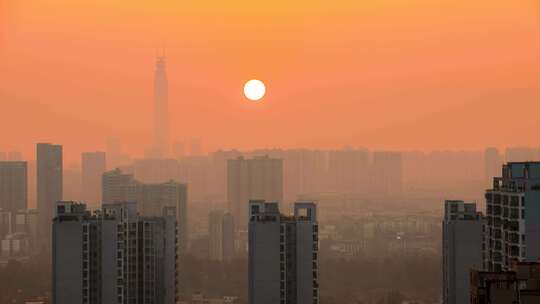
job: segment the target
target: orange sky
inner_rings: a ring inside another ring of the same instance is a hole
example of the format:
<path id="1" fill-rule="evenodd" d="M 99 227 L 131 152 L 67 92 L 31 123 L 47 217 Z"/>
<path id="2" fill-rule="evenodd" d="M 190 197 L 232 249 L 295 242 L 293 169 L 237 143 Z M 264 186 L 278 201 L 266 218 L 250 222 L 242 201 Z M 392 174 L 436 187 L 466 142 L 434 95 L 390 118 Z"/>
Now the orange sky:
<path id="1" fill-rule="evenodd" d="M 170 86 L 171 132 L 174 141 L 200 137 L 206 149 L 276 147 L 336 148 L 347 145 L 386 149 L 470 149 L 493 145 L 499 146 L 522 145 L 540 146 L 537 133 L 540 126 L 540 32 L 537 0 L 478 1 L 474 0 L 261 0 L 257 1 L 239 0 L 134 0 L 0 0 L 0 150 L 20 150 L 32 159 L 35 141 L 48 141 L 64 144 L 68 158 L 78 158 L 79 151 L 102 149 L 107 136 L 121 137 L 127 150 L 138 156 L 151 143 L 152 77 L 156 48 L 166 45 Z M 242 85 L 248 78 L 260 78 L 267 84 L 267 96 L 259 103 L 249 102 L 242 95 Z"/>

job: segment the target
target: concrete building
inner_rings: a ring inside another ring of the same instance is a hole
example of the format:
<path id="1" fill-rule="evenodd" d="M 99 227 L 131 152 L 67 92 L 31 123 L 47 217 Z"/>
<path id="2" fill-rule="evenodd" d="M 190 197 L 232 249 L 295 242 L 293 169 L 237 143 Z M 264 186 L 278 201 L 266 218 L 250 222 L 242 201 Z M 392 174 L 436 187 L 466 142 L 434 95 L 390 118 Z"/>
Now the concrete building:
<path id="1" fill-rule="evenodd" d="M 235 234 L 234 221 L 233 217 L 230 213 L 226 213 L 222 211 L 212 211 L 209 215 L 208 225 L 209 247 L 209 258 L 213 260 L 230 262 L 235 257 Z"/>
<path id="2" fill-rule="evenodd" d="M 318 227 L 315 203 L 294 203 L 294 215 L 288 216 L 280 213 L 278 203 L 252 200 L 249 204 L 249 282 L 248 299 L 250 304 L 264 304 L 287 303 L 310 304 L 319 303 L 318 264 Z"/>
<path id="3" fill-rule="evenodd" d="M 443 223 L 443 240 L 442 244 L 443 258 L 443 304 L 455 304 L 468 303 L 470 289 L 469 282 L 469 274 L 471 269 L 478 270 L 482 270 L 483 264 L 483 255 L 484 239 L 483 230 L 485 225 L 485 221 L 481 213 L 476 211 L 476 203 L 464 203 L 463 201 L 447 200 L 445 203 L 445 213 Z"/>
<path id="4" fill-rule="evenodd" d="M 260 156 L 249 159 L 245 159 L 242 157 L 232 160 L 228 160 L 227 175 L 227 196 L 229 207 L 229 211 L 236 220 L 237 228 L 241 229 L 245 229 L 247 225 L 247 214 L 246 210 L 250 200 L 263 200 L 276 202 L 280 205 L 283 204 L 283 163 L 281 159 L 277 159 L 266 156 Z"/>
<path id="5" fill-rule="evenodd" d="M 19 161 L 0 161 L 0 210 L 6 211 L 11 213 L 13 218 L 19 210 L 23 211 L 27 209 L 27 163 Z M 10 220 L 12 225 L 11 230 L 15 231 L 15 217 Z"/>
<path id="6" fill-rule="evenodd" d="M 487 250 L 484 262 L 484 270 L 497 272 L 510 270 L 512 261 L 537 261 L 540 257 L 540 162 L 516 162 L 502 165 L 502 176 L 493 178 L 493 187 L 487 190 L 485 195 L 486 201 L 486 214 L 487 218 L 486 239 Z"/>
<path id="7" fill-rule="evenodd" d="M 100 207 L 102 201 L 101 192 L 101 182 L 103 173 L 106 171 L 106 156 L 105 152 L 84 152 L 81 156 L 81 165 L 82 173 L 81 171 L 82 199 L 91 209 L 96 209 Z"/>
<path id="8" fill-rule="evenodd" d="M 472 271 L 470 277 L 471 292 L 469 303 L 474 304 L 533 304 L 540 303 L 540 263 L 536 262 L 519 262 L 513 261 L 511 271 L 497 272 Z"/>
<path id="9" fill-rule="evenodd" d="M 50 253 L 51 243 L 51 227 L 50 223 L 54 216 L 54 205 L 57 201 L 61 201 L 63 196 L 63 165 L 62 146 L 45 143 L 37 143 L 37 207 L 39 215 L 39 236 L 40 244 L 38 246 L 45 249 Z"/>
<path id="10" fill-rule="evenodd" d="M 57 202 L 55 210 L 56 215 L 53 221 L 53 273 L 52 304 L 101 303 L 137 303 L 170 304 L 176 303 L 176 275 L 177 271 L 176 260 L 176 229 L 174 208 L 164 208 L 162 216 L 150 217 L 138 216 L 135 203 L 126 203 L 104 204 L 103 209 L 92 214 L 86 210 L 86 205 L 73 202 Z"/>

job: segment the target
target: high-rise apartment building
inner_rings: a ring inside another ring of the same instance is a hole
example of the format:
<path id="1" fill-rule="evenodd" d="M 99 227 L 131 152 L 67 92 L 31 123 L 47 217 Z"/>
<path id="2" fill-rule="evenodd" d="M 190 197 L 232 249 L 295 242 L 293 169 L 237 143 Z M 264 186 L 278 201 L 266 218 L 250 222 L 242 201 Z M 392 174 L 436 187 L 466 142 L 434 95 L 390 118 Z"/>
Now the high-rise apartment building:
<path id="1" fill-rule="evenodd" d="M 39 239 L 41 243 L 38 247 L 49 249 L 51 248 L 51 221 L 54 215 L 54 207 L 56 202 L 62 200 L 63 194 L 63 165 L 62 146 L 45 143 L 37 143 L 37 207 L 39 215 Z"/>
<path id="2" fill-rule="evenodd" d="M 23 211 L 27 209 L 27 163 L 20 161 L 0 161 L 0 210 L 6 211 L 11 213 L 12 217 L 11 221 L 12 225 L 11 230 L 15 231 L 15 214 L 20 211 Z"/>
<path id="3" fill-rule="evenodd" d="M 183 252 L 188 246 L 187 190 L 187 185 L 171 181 L 160 183 L 142 183 L 137 180 L 130 174 L 125 174 L 119 169 L 115 169 L 104 173 L 102 179 L 103 203 L 131 202 L 136 202 L 139 213 L 144 216 L 155 216 L 159 215 L 164 207 L 172 207 L 176 208 L 179 235 L 178 235 L 180 251 Z"/>
<path id="4" fill-rule="evenodd" d="M 235 257 L 235 237 L 234 220 L 232 215 L 219 210 L 210 212 L 208 222 L 209 258 L 213 260 L 229 262 Z"/>
<path id="5" fill-rule="evenodd" d="M 442 244 L 443 248 L 443 304 L 459 304 L 468 302 L 470 289 L 469 274 L 471 270 L 482 270 L 483 264 L 483 257 L 484 237 L 483 232 L 485 221 L 481 213 L 476 211 L 476 204 L 453 200 L 447 200 L 445 203 L 445 213 L 443 223 L 443 240 Z"/>
<path id="6" fill-rule="evenodd" d="M 487 249 L 484 268 L 489 271 L 506 271 L 510 269 L 512 261 L 537 261 L 540 257 L 540 162 L 511 162 L 502 166 L 502 176 L 493 178 L 493 187 L 485 192 L 486 204 L 486 214 L 487 218 L 486 239 Z"/>
<path id="7" fill-rule="evenodd" d="M 166 207 L 174 207 L 176 211 L 176 215 L 178 228 L 178 243 L 179 249 L 183 254 L 188 246 L 188 233 L 187 200 L 187 185 L 178 183 L 171 180 L 168 182 L 155 184 L 137 183 L 136 186 L 136 191 L 135 200 L 137 203 L 140 214 L 144 216 L 156 216 L 160 214 L 162 209 Z"/>
<path id="8" fill-rule="evenodd" d="M 137 215 L 135 203 L 126 203 L 104 204 L 103 209 L 92 214 L 86 210 L 86 205 L 73 202 L 60 202 L 56 204 L 56 215 L 53 221 L 53 276 L 52 303 L 58 304 L 91 303 L 117 303 L 128 304 L 133 303 L 172 304 L 176 303 L 176 277 L 177 269 L 176 256 L 177 252 L 175 214 L 174 208 L 164 208 L 162 216 L 146 217 Z"/>
<path id="9" fill-rule="evenodd" d="M 374 152 L 373 157 L 372 171 L 373 181 L 373 189 L 378 195 L 389 196 L 394 196 L 402 194 L 403 186 L 403 174 L 402 155 L 398 152 L 382 152 Z"/>
<path id="10" fill-rule="evenodd" d="M 245 159 L 241 157 L 232 160 L 228 160 L 227 175 L 227 196 L 229 209 L 236 221 L 238 228 L 245 229 L 247 225 L 247 214 L 246 210 L 250 200 L 263 200 L 276 202 L 283 205 L 283 163 L 281 159 L 277 159 L 266 156 L 260 156 L 249 159 Z"/>
<path id="11" fill-rule="evenodd" d="M 82 179 L 81 178 L 82 192 L 82 199 L 87 205 L 87 207 L 91 207 L 93 209 L 98 209 L 102 202 L 101 195 L 101 182 L 103 173 L 106 171 L 106 157 L 105 152 L 84 152 L 81 157 Z"/>
<path id="12" fill-rule="evenodd" d="M 249 288 L 248 295 L 250 304 L 264 304 L 289 303 L 308 304 L 319 303 L 318 264 L 318 227 L 316 209 L 316 204 L 308 202 L 304 203 L 298 202 L 294 204 L 294 215 L 290 216 L 281 214 L 277 202 L 249 201 Z"/>

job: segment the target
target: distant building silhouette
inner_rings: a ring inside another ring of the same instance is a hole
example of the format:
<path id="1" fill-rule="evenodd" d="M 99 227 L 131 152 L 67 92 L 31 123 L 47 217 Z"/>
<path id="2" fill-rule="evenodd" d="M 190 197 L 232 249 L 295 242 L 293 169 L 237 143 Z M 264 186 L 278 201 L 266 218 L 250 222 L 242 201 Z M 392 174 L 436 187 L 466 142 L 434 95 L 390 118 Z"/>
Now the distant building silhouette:
<path id="1" fill-rule="evenodd" d="M 106 171 L 106 157 L 105 152 L 84 152 L 81 156 L 81 173 L 82 177 L 81 181 L 82 189 L 82 198 L 89 208 L 95 209 L 99 208 L 102 201 L 101 196 L 101 181 L 103 173 Z"/>
<path id="2" fill-rule="evenodd" d="M 28 189 L 27 182 L 27 163 L 20 161 L 0 161 L 0 210 L 11 213 L 10 224 L 11 231 L 15 231 L 15 215 L 20 211 L 25 211 L 27 208 L 27 193 Z"/>
<path id="3" fill-rule="evenodd" d="M 211 211 L 209 215 L 208 224 L 209 248 L 209 258 L 213 260 L 230 262 L 235 257 L 235 232 L 233 215 L 219 210 L 217 211 Z"/>
<path id="4" fill-rule="evenodd" d="M 52 302 L 56 304 L 89 303 L 151 303 L 162 304 L 175 303 L 177 299 L 176 275 L 177 271 L 176 252 L 176 237 L 175 212 L 174 208 L 164 208 L 161 216 L 147 217 L 137 215 L 135 203 L 104 204 L 102 211 L 92 214 L 86 210 L 86 205 L 73 202 L 58 202 L 55 207 L 55 217 L 53 223 L 53 275 Z"/>
<path id="5" fill-rule="evenodd" d="M 503 157 L 496 148 L 487 148 L 484 152 L 484 174 L 486 182 L 486 186 L 489 186 L 491 184 L 493 177 L 497 176 L 500 172 L 500 169 L 503 162 Z"/>
<path id="6" fill-rule="evenodd" d="M 154 83 L 154 140 L 151 158 L 161 158 L 167 156 L 169 147 L 169 130 L 168 95 L 168 82 L 166 68 L 166 59 L 163 55 L 157 57 L 155 66 Z"/>
<path id="7" fill-rule="evenodd" d="M 248 304 L 264 304 L 287 303 L 310 304 L 319 303 L 318 252 L 318 228 L 316 207 L 315 203 L 295 203 L 293 216 L 284 215 L 279 212 L 278 202 L 251 201 L 249 203 L 249 277 Z"/>
<path id="8" fill-rule="evenodd" d="M 227 175 L 227 197 L 230 211 L 237 222 L 237 228 L 245 229 L 247 225 L 247 214 L 246 210 L 250 200 L 264 200 L 278 202 L 278 204 L 283 204 L 283 161 L 280 159 L 271 158 L 267 156 L 261 156 L 247 159 L 240 157 L 236 159 L 228 160 Z"/>
<path id="9" fill-rule="evenodd" d="M 467 303 L 469 299 L 470 288 L 469 283 L 469 274 L 471 269 L 482 270 L 483 264 L 483 253 L 484 241 L 483 232 L 485 221 L 481 213 L 476 211 L 476 203 L 465 203 L 462 201 L 447 200 L 445 203 L 445 213 L 443 223 L 443 304 L 456 304 Z"/>
<path id="10" fill-rule="evenodd" d="M 373 189 L 378 195 L 389 196 L 396 196 L 402 194 L 403 186 L 403 178 L 402 155 L 398 152 L 387 152 L 382 151 L 373 153 L 373 163 L 372 167 L 374 180 Z"/>
<path id="11" fill-rule="evenodd" d="M 63 165 L 62 146 L 45 143 L 37 143 L 37 207 L 39 215 L 39 240 L 41 243 L 40 247 L 45 247 L 48 251 L 51 247 L 51 226 L 50 224 L 54 214 L 54 205 L 57 201 L 61 201 L 63 197 Z"/>

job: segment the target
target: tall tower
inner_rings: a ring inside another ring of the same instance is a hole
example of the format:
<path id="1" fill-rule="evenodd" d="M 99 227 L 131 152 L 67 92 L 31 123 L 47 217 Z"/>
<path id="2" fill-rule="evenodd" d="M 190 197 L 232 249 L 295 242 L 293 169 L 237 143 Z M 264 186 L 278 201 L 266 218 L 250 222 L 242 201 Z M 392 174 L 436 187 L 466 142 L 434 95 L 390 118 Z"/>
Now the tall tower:
<path id="1" fill-rule="evenodd" d="M 38 143 L 36 147 L 37 153 L 37 207 L 39 214 L 39 230 L 40 236 L 39 240 L 40 244 L 38 246 L 47 250 L 48 253 L 51 246 L 51 221 L 54 216 L 54 207 L 56 202 L 62 200 L 63 190 L 63 171 L 62 146 L 45 143 Z"/>
<path id="2" fill-rule="evenodd" d="M 156 66 L 154 78 L 154 142 L 152 152 L 152 158 L 161 158 L 166 156 L 168 148 L 169 130 L 168 103 L 168 82 L 166 70 L 166 57 L 163 55 L 157 57 L 156 62 Z"/>

